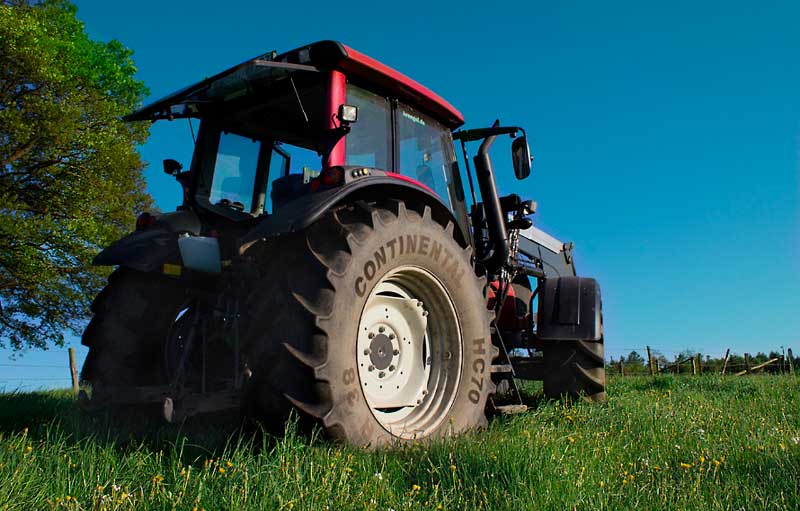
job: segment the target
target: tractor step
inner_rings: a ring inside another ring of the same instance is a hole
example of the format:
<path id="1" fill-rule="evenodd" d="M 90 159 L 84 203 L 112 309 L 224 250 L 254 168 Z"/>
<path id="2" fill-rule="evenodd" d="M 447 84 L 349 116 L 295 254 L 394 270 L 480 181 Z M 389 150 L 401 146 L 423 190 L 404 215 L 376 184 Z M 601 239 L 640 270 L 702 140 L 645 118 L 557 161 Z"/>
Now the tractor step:
<path id="1" fill-rule="evenodd" d="M 490 371 L 492 373 L 513 373 L 513 368 L 511 364 L 497 364 L 491 366 Z"/>

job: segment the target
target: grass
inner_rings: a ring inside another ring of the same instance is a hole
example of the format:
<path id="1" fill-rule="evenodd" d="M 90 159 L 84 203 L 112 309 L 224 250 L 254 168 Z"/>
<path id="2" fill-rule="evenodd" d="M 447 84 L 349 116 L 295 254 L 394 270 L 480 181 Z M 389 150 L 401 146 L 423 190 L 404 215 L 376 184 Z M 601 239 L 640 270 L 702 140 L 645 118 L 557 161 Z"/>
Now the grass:
<path id="1" fill-rule="evenodd" d="M 495 418 L 486 430 L 431 444 L 374 452 L 338 446 L 294 434 L 292 427 L 283 438 L 240 433 L 224 422 L 155 427 L 141 420 L 122 424 L 80 413 L 67 392 L 0 395 L 0 510 L 79 509 L 207 509 L 369 509 L 384 510 L 425 509 L 788 509 L 800 509 L 800 395 L 797 378 L 788 376 L 720 377 L 635 377 L 610 380 L 608 405 L 568 405 L 538 400 L 535 386 L 527 389 L 534 408 L 524 415 Z"/>

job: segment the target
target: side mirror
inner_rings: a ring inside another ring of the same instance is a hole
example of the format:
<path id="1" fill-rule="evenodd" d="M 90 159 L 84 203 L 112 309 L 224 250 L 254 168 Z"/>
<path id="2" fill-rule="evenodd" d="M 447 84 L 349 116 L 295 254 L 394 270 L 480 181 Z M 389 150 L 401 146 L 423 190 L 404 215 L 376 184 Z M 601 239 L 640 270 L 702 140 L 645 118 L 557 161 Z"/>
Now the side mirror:
<path id="1" fill-rule="evenodd" d="M 173 159 L 163 159 L 163 169 L 166 174 L 175 176 L 183 169 L 182 165 L 177 161 Z"/>
<path id="2" fill-rule="evenodd" d="M 521 180 L 526 178 L 530 175 L 532 158 L 526 137 L 524 135 L 514 139 L 512 146 L 512 158 L 516 179 Z"/>

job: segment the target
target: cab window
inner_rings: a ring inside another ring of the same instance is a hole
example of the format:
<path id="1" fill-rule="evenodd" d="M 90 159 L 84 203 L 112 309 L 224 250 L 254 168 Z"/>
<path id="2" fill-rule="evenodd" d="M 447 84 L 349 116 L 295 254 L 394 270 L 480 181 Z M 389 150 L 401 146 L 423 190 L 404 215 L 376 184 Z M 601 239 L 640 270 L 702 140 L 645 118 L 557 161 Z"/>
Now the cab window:
<path id="1" fill-rule="evenodd" d="M 450 131 L 432 119 L 417 111 L 406 107 L 400 104 L 397 109 L 397 125 L 400 173 L 417 180 L 435 192 L 451 208 L 455 198 L 456 187 L 452 180 L 454 157 Z"/>
<path id="2" fill-rule="evenodd" d="M 236 134 L 222 132 L 220 136 L 218 148 L 214 165 L 213 176 L 209 197 L 209 202 L 213 205 L 220 205 L 227 206 L 240 211 L 248 212 L 252 211 L 255 181 L 261 146 L 260 142 Z"/>
<path id="3" fill-rule="evenodd" d="M 359 107 L 358 121 L 351 126 L 351 132 L 346 138 L 346 165 L 352 165 L 377 168 L 391 171 L 391 108 L 388 99 L 348 84 L 347 93 L 347 103 Z"/>

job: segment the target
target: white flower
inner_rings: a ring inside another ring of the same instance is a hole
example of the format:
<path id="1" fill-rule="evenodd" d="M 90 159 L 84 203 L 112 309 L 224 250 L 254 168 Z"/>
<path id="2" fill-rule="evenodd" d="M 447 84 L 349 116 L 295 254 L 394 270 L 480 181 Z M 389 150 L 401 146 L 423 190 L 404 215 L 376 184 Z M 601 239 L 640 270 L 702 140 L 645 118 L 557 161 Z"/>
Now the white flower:
<path id="1" fill-rule="evenodd" d="M 701 435 L 705 433 L 705 430 L 702 428 L 700 428 L 696 431 Z"/>
<path id="2" fill-rule="evenodd" d="M 382 480 L 383 478 L 382 474 L 380 472 L 376 472 L 373 476 L 379 480 Z"/>

